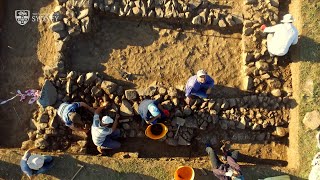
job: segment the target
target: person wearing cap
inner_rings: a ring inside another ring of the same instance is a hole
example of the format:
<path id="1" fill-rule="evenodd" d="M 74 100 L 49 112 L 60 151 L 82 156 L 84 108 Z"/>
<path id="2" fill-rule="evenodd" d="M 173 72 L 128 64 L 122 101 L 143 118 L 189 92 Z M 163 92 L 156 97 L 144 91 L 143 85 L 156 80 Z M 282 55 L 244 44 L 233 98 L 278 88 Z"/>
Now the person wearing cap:
<path id="1" fill-rule="evenodd" d="M 157 101 L 148 99 L 144 99 L 140 104 L 138 108 L 138 111 L 142 119 L 148 124 L 153 124 L 151 125 L 158 123 L 166 118 L 170 116 L 170 115 L 169 111 L 163 108 Z"/>
<path id="2" fill-rule="evenodd" d="M 119 117 L 120 117 L 118 113 L 116 116 L 114 121 L 110 116 L 103 116 L 100 120 L 100 114 L 103 109 L 107 107 L 105 106 L 101 107 L 100 107 L 95 110 L 93 119 L 93 123 L 91 127 L 91 131 L 93 143 L 97 146 L 97 149 L 101 154 L 103 149 L 115 149 L 120 148 L 121 144 L 117 141 L 116 141 L 120 136 L 120 131 L 121 130 L 117 129 Z"/>
<path id="3" fill-rule="evenodd" d="M 281 20 L 282 24 L 274 25 L 276 26 L 267 27 L 264 25 L 261 26 L 261 31 L 262 29 L 264 33 L 268 33 L 267 40 L 267 49 L 271 56 L 284 56 L 288 51 L 290 46 L 293 45 L 297 44 L 298 40 L 298 31 L 294 25 L 292 23 L 294 20 L 291 14 L 287 14 L 283 16 L 283 20 Z"/>
<path id="4" fill-rule="evenodd" d="M 225 151 L 225 149 L 222 149 L 223 152 L 226 157 L 227 162 L 226 163 L 222 163 L 213 149 L 208 145 L 206 145 L 206 151 L 208 154 L 211 162 L 213 174 L 220 180 L 244 180 L 244 178 L 241 172 L 240 166 L 239 165 L 236 161 L 238 155 L 238 151 L 228 152 L 230 151 Z"/>
<path id="5" fill-rule="evenodd" d="M 31 151 L 32 152 L 37 149 L 35 148 L 31 148 L 26 151 L 20 162 L 20 165 L 21 169 L 31 180 L 34 175 L 35 175 L 44 173 L 50 169 L 53 165 L 53 158 L 50 156 L 45 156 L 34 154 L 31 155 Z"/>
<path id="6" fill-rule="evenodd" d="M 196 75 L 193 76 L 189 78 L 186 84 L 185 94 L 186 98 L 186 102 L 189 106 L 191 98 L 192 94 L 201 98 L 207 98 L 207 91 L 212 88 L 213 88 L 214 84 L 214 80 L 208 75 L 207 75 L 206 71 L 202 70 L 199 70 Z"/>
<path id="7" fill-rule="evenodd" d="M 83 126 L 85 126 L 83 120 L 82 122 L 81 117 L 80 115 L 76 113 L 76 110 L 81 107 L 83 107 L 87 109 L 91 112 L 94 113 L 94 108 L 90 107 L 90 106 L 83 102 L 75 102 L 70 104 L 68 103 L 62 103 L 59 107 L 57 112 L 58 114 L 65 124 L 67 126 L 73 130 L 83 131 L 87 131 L 87 129 Z"/>

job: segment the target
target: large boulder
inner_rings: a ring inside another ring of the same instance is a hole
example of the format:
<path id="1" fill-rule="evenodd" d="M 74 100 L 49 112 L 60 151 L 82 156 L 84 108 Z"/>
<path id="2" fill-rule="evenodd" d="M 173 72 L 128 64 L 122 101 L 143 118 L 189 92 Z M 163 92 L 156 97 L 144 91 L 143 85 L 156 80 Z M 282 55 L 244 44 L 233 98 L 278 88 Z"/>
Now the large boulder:
<path id="1" fill-rule="evenodd" d="M 317 129 L 320 125 L 320 115 L 319 111 L 315 110 L 314 111 L 306 113 L 306 115 L 304 117 L 303 122 L 305 126 L 313 130 Z"/>
<path id="2" fill-rule="evenodd" d="M 49 144 L 44 138 L 40 138 L 36 140 L 35 143 L 35 147 L 41 149 L 46 149 L 49 145 Z"/>
<path id="3" fill-rule="evenodd" d="M 39 105 L 43 107 L 44 108 L 51 105 L 55 104 L 55 103 L 57 99 L 57 91 L 55 87 L 53 85 L 49 80 L 46 80 L 42 88 L 40 97 L 38 101 L 37 101 Z"/>
<path id="4" fill-rule="evenodd" d="M 130 89 L 129 90 L 125 90 L 125 95 L 126 99 L 131 100 L 135 100 L 138 96 L 138 94 L 136 90 Z"/>
<path id="5" fill-rule="evenodd" d="M 106 92 L 104 93 L 111 94 L 117 90 L 117 84 L 114 83 L 110 81 L 103 81 L 101 85 L 101 89 L 102 89 Z"/>
<path id="6" fill-rule="evenodd" d="M 97 77 L 96 73 L 90 72 L 91 73 L 87 73 L 85 77 L 84 84 L 89 85 L 94 82 L 97 78 Z"/>
<path id="7" fill-rule="evenodd" d="M 120 108 L 120 115 L 123 116 L 134 116 L 133 109 L 131 105 L 127 100 L 123 100 L 121 105 Z"/>

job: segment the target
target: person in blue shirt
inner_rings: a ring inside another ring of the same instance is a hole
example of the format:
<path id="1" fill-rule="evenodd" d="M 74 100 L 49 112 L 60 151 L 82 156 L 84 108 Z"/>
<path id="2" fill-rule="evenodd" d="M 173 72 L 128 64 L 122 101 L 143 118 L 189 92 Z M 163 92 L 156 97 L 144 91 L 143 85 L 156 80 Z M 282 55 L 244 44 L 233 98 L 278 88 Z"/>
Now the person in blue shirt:
<path id="1" fill-rule="evenodd" d="M 107 107 L 105 106 L 96 109 L 94 113 L 93 122 L 91 129 L 93 143 L 97 146 L 97 149 L 101 154 L 103 149 L 115 149 L 120 148 L 121 144 L 117 141 L 116 141 L 120 136 L 120 131 L 117 127 L 119 122 L 118 121 L 121 115 L 117 114 L 114 121 L 110 116 L 103 116 L 100 120 L 100 114 L 103 109 Z"/>
<path id="2" fill-rule="evenodd" d="M 197 96 L 201 98 L 207 98 L 207 92 L 208 90 L 213 88 L 214 84 L 214 80 L 203 70 L 199 70 L 196 75 L 193 76 L 189 78 L 186 84 L 185 94 L 186 98 L 186 102 L 189 106 L 192 98 L 191 96 L 193 95 Z"/>
<path id="3" fill-rule="evenodd" d="M 20 166 L 22 171 L 31 179 L 36 175 L 45 173 L 47 171 L 53 166 L 53 158 L 50 156 L 44 156 L 35 154 L 31 155 L 31 151 L 32 152 L 38 149 L 36 148 L 31 148 L 26 151 L 20 162 Z"/>
<path id="4" fill-rule="evenodd" d="M 148 99 L 146 99 L 142 101 L 139 106 L 138 111 L 142 119 L 148 124 L 155 124 L 164 119 L 170 116 L 170 115 L 169 111 L 163 108 L 157 101 Z"/>
<path id="5" fill-rule="evenodd" d="M 57 112 L 58 114 L 65 124 L 67 126 L 73 130 L 79 131 L 83 131 L 87 132 L 88 130 L 83 126 L 85 126 L 83 120 L 82 122 L 81 117 L 80 115 L 76 113 L 76 110 L 81 107 L 83 107 L 87 109 L 91 112 L 94 113 L 94 108 L 90 107 L 90 106 L 83 102 L 75 102 L 70 104 L 68 103 L 62 103 L 59 107 Z"/>

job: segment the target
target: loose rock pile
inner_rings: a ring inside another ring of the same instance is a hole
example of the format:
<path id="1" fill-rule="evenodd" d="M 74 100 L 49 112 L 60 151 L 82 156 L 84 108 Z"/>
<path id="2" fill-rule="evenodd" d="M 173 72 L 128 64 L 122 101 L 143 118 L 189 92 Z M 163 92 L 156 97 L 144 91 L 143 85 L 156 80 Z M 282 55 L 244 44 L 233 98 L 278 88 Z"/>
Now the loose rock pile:
<path id="1" fill-rule="evenodd" d="M 81 33 L 87 33 L 91 31 L 91 21 L 89 17 L 90 17 L 90 9 L 92 9 L 92 1 L 68 0 L 57 0 L 59 4 L 59 5 L 55 7 L 54 11 L 51 15 L 53 20 L 57 20 L 56 21 L 50 25 L 50 29 L 54 32 L 54 36 L 56 40 L 60 40 L 67 41 L 72 37 L 73 37 Z"/>
<path id="2" fill-rule="evenodd" d="M 187 2 L 178 0 L 121 0 L 95 0 L 94 4 L 94 8 L 99 12 L 109 14 L 114 14 L 121 17 L 142 17 L 143 19 L 160 20 L 164 21 L 171 20 L 188 22 L 189 24 L 200 25 L 215 26 L 223 28 L 229 26 L 233 26 L 237 25 L 242 24 L 242 16 L 232 15 L 230 11 L 226 9 L 218 8 L 218 4 L 213 4 L 207 1 L 203 1 L 199 0 Z"/>
<path id="3" fill-rule="evenodd" d="M 161 140 L 173 146 L 180 145 L 189 145 L 195 130 L 206 131 L 216 127 L 220 130 L 234 130 L 257 131 L 262 133 L 269 132 L 269 136 L 256 134 L 260 141 L 267 140 L 271 138 L 270 134 L 274 131 L 274 135 L 282 137 L 287 134 L 285 128 L 288 124 L 289 117 L 286 109 L 290 107 L 290 102 L 286 98 L 258 95 L 245 96 L 240 98 L 220 99 L 207 99 L 209 100 L 196 99 L 191 107 L 187 106 L 184 101 L 184 92 L 173 88 L 167 89 L 163 87 L 154 85 L 144 90 L 125 89 L 113 82 L 104 80 L 98 73 L 80 73 L 73 71 L 64 76 L 57 76 L 50 81 L 55 87 L 57 91 L 57 103 L 53 104 L 56 107 L 63 102 L 76 102 L 83 101 L 94 107 L 98 107 L 104 102 L 110 102 L 111 106 L 106 113 L 113 118 L 118 112 L 121 116 L 120 120 L 125 118 L 125 122 L 121 124 L 121 130 L 125 137 L 144 137 L 144 133 L 139 126 L 142 119 L 138 118 L 138 106 L 143 99 L 150 98 L 155 99 L 160 102 L 163 107 L 170 111 L 172 121 L 168 121 L 166 124 L 169 130 L 166 137 Z M 50 106 L 47 107 L 36 112 L 32 121 L 35 126 L 35 131 L 30 132 L 30 140 L 35 141 L 36 147 L 43 149 L 65 149 L 71 146 L 70 151 L 80 153 L 86 153 L 87 135 L 81 132 L 73 132 L 64 125 L 56 114 L 56 110 Z M 177 140 L 173 138 L 177 129 L 176 118 L 183 118 L 187 121 L 180 129 Z M 80 113 L 87 124 L 90 124 L 93 115 L 84 111 Z M 279 128 L 283 128 L 284 133 L 279 133 Z"/>

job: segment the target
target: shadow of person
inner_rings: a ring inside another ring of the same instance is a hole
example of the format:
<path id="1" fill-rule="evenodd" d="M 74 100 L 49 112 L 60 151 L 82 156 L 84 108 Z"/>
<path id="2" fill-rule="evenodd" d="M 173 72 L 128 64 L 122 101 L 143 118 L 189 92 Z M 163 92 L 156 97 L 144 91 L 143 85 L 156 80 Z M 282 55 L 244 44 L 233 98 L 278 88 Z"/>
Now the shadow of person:
<path id="1" fill-rule="evenodd" d="M 87 163 L 88 159 L 91 162 L 93 158 L 89 156 L 87 157 L 81 157 L 81 160 L 75 158 L 69 155 L 61 155 L 59 156 L 54 156 L 54 167 L 47 172 L 46 175 L 42 175 L 36 176 L 40 179 L 43 178 L 47 175 L 63 180 L 66 179 L 72 179 L 76 175 L 76 179 L 81 179 L 85 180 L 92 179 L 133 179 L 133 180 L 138 179 L 155 180 L 155 178 L 145 175 L 137 173 L 129 172 L 119 172 L 115 170 L 108 168 L 103 165 L 107 162 L 109 167 L 112 166 L 113 161 L 102 157 L 98 159 L 93 163 Z M 79 171 L 77 175 L 75 174 Z M 83 168 L 80 167 L 83 166 Z"/>
<path id="2" fill-rule="evenodd" d="M 222 85 L 216 84 L 218 85 L 214 85 L 211 95 L 212 97 L 217 98 L 229 98 L 240 97 L 251 94 L 252 93 L 250 93 L 246 91 L 241 90 L 238 88 L 233 87 L 229 87 Z"/>
<path id="3" fill-rule="evenodd" d="M 319 63 L 320 55 L 320 43 L 316 42 L 315 40 L 308 37 L 302 35 L 299 39 L 297 45 L 291 46 L 289 51 L 294 58 L 293 59 L 292 58 L 293 62 L 297 62 L 301 61 L 306 62 Z"/>
<path id="4" fill-rule="evenodd" d="M 9 163 L 5 161 L 0 160 L 0 179 L 17 179 L 17 177 L 21 177 L 23 174 L 21 170 L 20 171 L 20 166 L 19 166 L 15 164 Z"/>
<path id="5" fill-rule="evenodd" d="M 238 162 L 249 163 L 263 165 L 280 166 L 285 167 L 283 166 L 287 166 L 288 162 L 287 161 L 272 159 L 265 159 L 254 157 L 240 153 L 239 152 L 238 158 Z"/>

